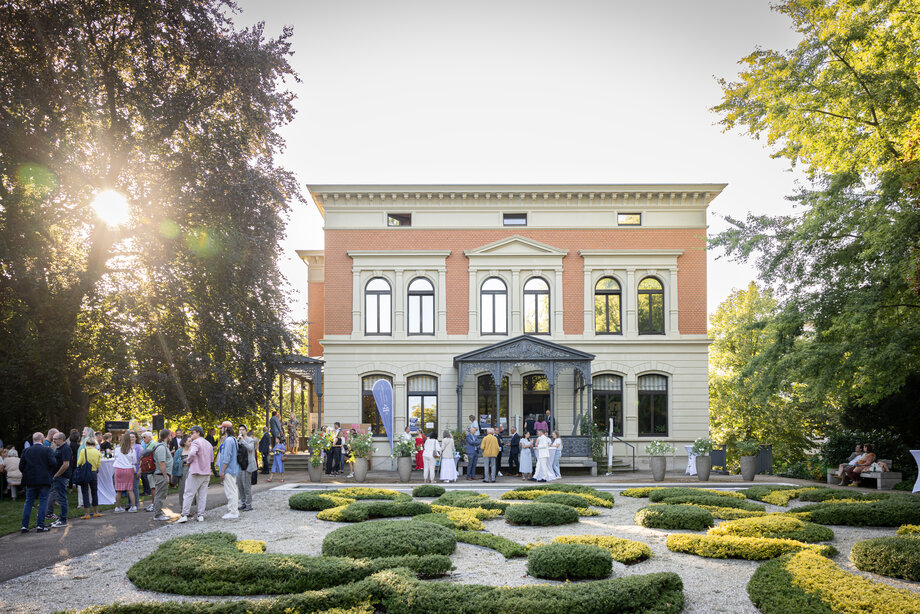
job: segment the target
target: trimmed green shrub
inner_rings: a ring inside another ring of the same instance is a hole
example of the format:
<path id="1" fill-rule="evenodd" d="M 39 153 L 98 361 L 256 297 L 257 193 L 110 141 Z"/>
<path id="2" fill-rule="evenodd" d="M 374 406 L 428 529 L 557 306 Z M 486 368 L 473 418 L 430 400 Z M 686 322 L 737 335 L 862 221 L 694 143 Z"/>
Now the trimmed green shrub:
<path id="1" fill-rule="evenodd" d="M 667 487 L 639 487 L 637 488 L 632 488 L 626 489 L 620 492 L 620 495 L 633 498 L 648 498 L 653 490 L 659 490 Z"/>
<path id="2" fill-rule="evenodd" d="M 757 485 L 737 491 L 749 499 L 763 502 L 765 496 L 778 491 L 789 490 L 794 490 L 798 487 L 786 485 Z"/>
<path id="3" fill-rule="evenodd" d="M 462 508 L 475 508 L 480 507 L 484 509 L 498 510 L 502 512 L 511 504 L 507 502 L 494 500 L 483 494 L 467 491 L 448 491 L 443 495 L 433 500 L 430 505 L 438 505 Z"/>
<path id="4" fill-rule="evenodd" d="M 608 577 L 612 570 L 612 556 L 606 549 L 591 545 L 568 543 L 555 543 L 533 549 L 528 553 L 527 570 L 528 574 L 535 577 L 556 580 L 572 580 L 589 579 L 594 580 Z"/>
<path id="5" fill-rule="evenodd" d="M 349 504 L 355 502 L 355 499 L 351 499 L 329 494 L 324 494 L 312 492 L 304 492 L 292 495 L 289 499 L 289 507 L 293 509 L 304 511 L 319 511 Z"/>
<path id="6" fill-rule="evenodd" d="M 547 490 L 536 490 L 522 491 L 514 490 L 503 493 L 500 498 L 504 500 L 524 500 L 531 501 L 539 499 L 542 501 L 543 498 L 550 495 L 560 495 L 576 496 L 584 500 L 583 505 L 593 505 L 608 508 L 612 508 L 614 504 L 611 500 L 602 498 L 586 493 L 570 493 L 561 491 Z"/>
<path id="7" fill-rule="evenodd" d="M 849 489 L 819 487 L 811 488 L 808 492 L 803 492 L 799 497 L 800 500 L 806 502 L 820 502 L 838 500 L 848 500 L 869 501 L 880 500 L 889 498 L 892 494 L 879 492 L 866 493 Z"/>
<path id="8" fill-rule="evenodd" d="M 712 527 L 714 523 L 712 514 L 707 510 L 690 505 L 655 504 L 642 508 L 635 513 L 634 520 L 637 524 L 648 528 L 700 530 Z"/>
<path id="9" fill-rule="evenodd" d="M 451 490 L 446 492 L 432 502 L 432 504 L 451 506 L 457 506 L 456 503 L 463 499 L 471 498 L 484 499 L 489 499 L 488 495 L 468 490 Z"/>
<path id="10" fill-rule="evenodd" d="M 504 537 L 487 533 L 471 531 L 457 530 L 454 534 L 458 542 L 479 546 L 495 550 L 500 553 L 508 559 L 523 557 L 527 556 L 527 547 Z"/>
<path id="11" fill-rule="evenodd" d="M 557 493 L 555 494 L 548 494 L 538 499 L 538 502 L 542 504 L 551 503 L 562 505 L 575 508 L 585 508 L 591 505 L 586 499 L 579 495 L 562 493 Z"/>
<path id="12" fill-rule="evenodd" d="M 726 490 L 725 491 L 710 489 L 687 487 L 664 487 L 654 489 L 648 494 L 650 501 L 655 502 L 663 502 L 667 499 L 678 497 L 691 496 L 695 497 L 698 496 L 719 497 L 740 500 L 745 500 L 745 495 L 739 492 Z M 725 505 L 725 507 L 735 507 L 731 505 Z"/>
<path id="13" fill-rule="evenodd" d="M 329 556 L 347 556 L 355 558 L 378 558 L 387 556 L 435 554 L 449 555 L 455 550 L 456 541 L 451 530 L 433 523 L 377 520 L 339 528 L 326 535 L 322 545 L 322 554 Z"/>
<path id="14" fill-rule="evenodd" d="M 604 535 L 579 535 L 575 536 L 559 536 L 552 539 L 553 543 L 579 544 L 592 545 L 606 549 L 611 555 L 615 561 L 629 565 L 638 563 L 651 557 L 651 549 L 647 544 L 627 539 Z"/>
<path id="15" fill-rule="evenodd" d="M 458 517 L 463 516 L 468 516 L 480 520 L 491 520 L 496 518 L 500 515 L 502 511 L 498 509 L 485 509 L 481 507 L 454 507 L 432 504 L 431 507 L 433 512 L 440 513 L 445 513 L 456 522 Z"/>
<path id="16" fill-rule="evenodd" d="M 464 512 L 468 510 L 458 510 L 447 512 L 440 512 L 415 516 L 413 520 L 428 522 L 432 522 L 452 529 L 456 529 L 474 531 L 481 531 L 485 528 L 482 522 L 472 514 Z"/>
<path id="17" fill-rule="evenodd" d="M 804 487 L 795 489 L 775 491 L 765 496 L 763 500 L 766 503 L 779 506 L 788 506 L 790 499 L 801 497 L 803 494 L 817 489 L 814 487 Z"/>
<path id="18" fill-rule="evenodd" d="M 409 501 L 405 502 L 364 500 L 349 504 L 342 512 L 342 522 L 362 522 L 369 519 L 408 516 L 415 516 L 432 512 L 430 505 L 422 502 Z"/>
<path id="19" fill-rule="evenodd" d="M 372 499 L 387 499 L 399 502 L 411 501 L 411 496 L 394 490 L 368 487 L 346 487 L 335 490 L 329 490 L 328 494 L 359 500 Z"/>
<path id="20" fill-rule="evenodd" d="M 751 511 L 756 511 L 765 512 L 765 506 L 743 499 L 719 496 L 704 493 L 696 494 L 691 494 L 681 495 L 673 495 L 663 498 L 655 499 L 660 502 L 674 505 L 679 504 L 683 504 L 702 505 L 720 507 L 728 507 Z"/>
<path id="21" fill-rule="evenodd" d="M 909 537 L 881 537 L 858 542 L 851 548 L 850 559 L 858 569 L 882 575 L 914 581 L 920 581 L 920 539 Z"/>
<path id="22" fill-rule="evenodd" d="M 230 533 L 213 532 L 171 539 L 163 543 L 151 554 L 133 565 L 127 572 L 128 578 L 139 588 L 158 592 L 189 595 L 239 595 L 295 593 L 310 590 L 317 590 L 360 580 L 384 569 L 401 567 L 408 568 L 423 577 L 442 576 L 452 569 L 450 559 L 442 554 L 421 556 L 388 556 L 370 560 L 355 560 L 351 558 L 277 554 L 253 554 L 241 552 L 236 546 L 236 537 Z"/>
<path id="23" fill-rule="evenodd" d="M 811 551 L 797 552 L 760 564 L 748 584 L 747 589 L 752 602 L 765 614 L 786 614 L 800 612 L 815 614 L 903 614 L 920 612 L 920 596 L 907 590 L 899 589 L 844 571 L 827 558 Z"/>
<path id="24" fill-rule="evenodd" d="M 920 524 L 920 498 L 909 495 L 898 497 L 892 497 L 882 500 L 852 503 L 832 502 L 818 503 L 798 507 L 788 513 L 797 517 L 817 523 L 829 525 L 872 526 L 894 527 L 906 524 Z"/>
<path id="25" fill-rule="evenodd" d="M 901 525 L 897 531 L 897 535 L 902 536 L 920 536 L 920 525 Z"/>
<path id="26" fill-rule="evenodd" d="M 516 488 L 508 493 L 522 493 L 542 491 L 559 492 L 572 494 L 587 495 L 591 497 L 606 501 L 611 505 L 599 505 L 603 507 L 612 507 L 614 503 L 614 495 L 608 492 L 602 491 L 590 486 L 575 484 L 560 484 L 545 484 L 524 486 Z M 502 495 L 502 498 L 512 499 L 516 497 Z"/>
<path id="27" fill-rule="evenodd" d="M 453 530 L 453 529 L 457 528 L 454 522 L 444 513 L 428 513 L 415 516 L 412 519 L 413 521 L 428 522 L 440 525 Z"/>
<path id="28" fill-rule="evenodd" d="M 760 517 L 766 515 L 766 511 L 751 511 L 734 508 L 719 507 L 706 505 L 694 504 L 694 506 L 710 511 L 714 519 L 725 520 L 734 520 L 742 518 Z"/>
<path id="29" fill-rule="evenodd" d="M 562 505 L 550 503 L 530 503 L 510 506 L 505 512 L 504 516 L 507 523 L 519 525 L 542 526 L 551 526 L 578 522 L 579 514 L 575 509 Z"/>
<path id="30" fill-rule="evenodd" d="M 765 516 L 752 518 L 740 519 L 722 523 L 708 531 L 708 535 L 732 535 L 746 537 L 759 537 L 789 539 L 805 542 L 815 542 L 828 541 L 834 539 L 834 534 L 832 530 L 822 525 L 804 521 L 793 517 L 777 514 L 773 514 Z"/>
<path id="31" fill-rule="evenodd" d="M 439 497 L 445 493 L 445 488 L 439 485 L 433 484 L 424 484 L 414 488 L 412 492 L 412 497 Z"/>
<path id="32" fill-rule="evenodd" d="M 178 602 L 162 601 L 156 603 L 157 614 L 306 614 L 324 612 L 336 608 L 339 613 L 379 611 L 389 614 L 501 614 L 512 612 L 583 614 L 607 614 L 611 612 L 626 614 L 678 614 L 684 606 L 682 581 L 675 572 L 656 573 L 582 583 L 509 587 L 420 582 L 403 571 L 391 570 L 378 573 L 361 581 L 320 591 L 308 591 L 294 595 L 251 601 Z M 150 602 L 93 607 L 85 611 L 97 614 L 143 614 L 151 610 Z"/>
<path id="33" fill-rule="evenodd" d="M 832 546 L 808 544 L 795 540 L 752 537 L 742 537 L 730 535 L 710 535 L 672 534 L 667 537 L 666 544 L 669 550 L 697 555 L 708 558 L 733 558 L 751 560 L 765 560 L 778 557 L 786 553 L 809 549 L 830 557 L 837 552 Z"/>

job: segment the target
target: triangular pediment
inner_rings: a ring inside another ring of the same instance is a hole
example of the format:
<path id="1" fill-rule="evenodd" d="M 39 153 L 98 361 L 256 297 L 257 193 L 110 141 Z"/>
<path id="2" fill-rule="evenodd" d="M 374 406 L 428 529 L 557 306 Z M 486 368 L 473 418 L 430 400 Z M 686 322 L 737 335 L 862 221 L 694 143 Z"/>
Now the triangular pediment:
<path id="1" fill-rule="evenodd" d="M 567 254 L 569 250 L 563 250 L 519 235 L 515 235 L 471 250 L 465 250 L 465 255 L 469 257 L 480 256 L 555 256 L 562 257 Z"/>
<path id="2" fill-rule="evenodd" d="M 554 343 L 538 337 L 527 335 L 523 335 L 494 344 L 454 357 L 454 362 L 481 361 L 500 361 L 505 362 L 535 360 L 592 361 L 596 356 L 566 346 Z"/>

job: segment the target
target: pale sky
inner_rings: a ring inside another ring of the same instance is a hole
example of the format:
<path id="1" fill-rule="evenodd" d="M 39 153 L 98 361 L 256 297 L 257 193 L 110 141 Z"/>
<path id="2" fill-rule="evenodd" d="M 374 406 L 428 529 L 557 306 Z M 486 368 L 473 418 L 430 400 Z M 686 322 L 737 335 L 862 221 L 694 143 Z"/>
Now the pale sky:
<path id="1" fill-rule="evenodd" d="M 433 0 L 241 0 L 242 13 L 233 18 L 239 28 L 264 20 L 268 34 L 275 37 L 286 24 L 294 27 L 292 63 L 302 82 L 290 84 L 299 114 L 282 132 L 288 144 L 280 163 L 297 175 L 306 196 L 306 184 L 415 183 L 729 183 L 727 189 L 709 206 L 710 234 L 726 227 L 718 214 L 786 213 L 799 175 L 789 172 L 788 161 L 771 159 L 766 144 L 739 133 L 722 133 L 717 115 L 708 110 L 722 99 L 716 77 L 735 78 L 739 61 L 758 46 L 775 49 L 793 48 L 799 40 L 786 18 L 769 10 L 767 0 L 556 0 L 468 0 L 447 3 Z M 322 220 L 312 203 L 292 205 L 281 268 L 291 285 L 292 318 L 306 318 L 306 269 L 293 250 L 323 248 Z M 732 263 L 709 254 L 708 309 L 711 314 L 733 288 L 741 288 L 756 277 L 752 266 Z"/>

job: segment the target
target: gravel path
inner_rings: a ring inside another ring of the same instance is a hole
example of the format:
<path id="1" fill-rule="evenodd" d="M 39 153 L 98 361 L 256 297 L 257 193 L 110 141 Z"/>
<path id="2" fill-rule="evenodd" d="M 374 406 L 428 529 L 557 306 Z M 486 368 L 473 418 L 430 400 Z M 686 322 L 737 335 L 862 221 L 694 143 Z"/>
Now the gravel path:
<path id="1" fill-rule="evenodd" d="M 42 613 L 108 603 L 159 600 L 199 600 L 208 599 L 167 595 L 139 590 L 126 578 L 125 571 L 135 562 L 152 552 L 162 541 L 176 536 L 219 530 L 235 533 L 239 539 L 264 539 L 269 552 L 319 555 L 324 535 L 342 525 L 315 520 L 315 513 L 291 511 L 286 504 L 291 491 L 268 491 L 255 497 L 256 511 L 242 514 L 238 521 L 220 520 L 223 509 L 209 512 L 204 523 L 191 522 L 184 525 L 169 525 L 130 538 L 93 552 L 0 584 L 0 611 L 8 613 Z M 746 585 L 759 563 L 747 561 L 710 559 L 671 552 L 664 545 L 668 532 L 636 526 L 632 519 L 635 512 L 649 501 L 617 496 L 615 508 L 603 510 L 600 516 L 582 518 L 578 524 L 544 528 L 514 527 L 499 519 L 486 522 L 486 530 L 522 543 L 550 540 L 559 535 L 587 534 L 614 535 L 642 541 L 650 545 L 654 557 L 631 567 L 614 562 L 614 577 L 662 571 L 676 571 L 683 578 L 687 613 L 758 613 L 747 597 Z M 526 559 L 507 560 L 495 551 L 466 544 L 459 544 L 452 558 L 456 569 L 449 577 L 438 581 L 512 586 L 548 582 L 526 576 Z M 833 560 L 849 571 L 859 573 L 846 558 L 854 542 L 867 538 L 894 534 L 895 529 L 833 527 L 836 537 L 832 543 L 841 552 Z M 871 578 L 920 593 L 920 584 L 863 574 Z M 495 498 L 504 489 L 488 491 Z M 786 509 L 768 505 L 769 512 Z"/>

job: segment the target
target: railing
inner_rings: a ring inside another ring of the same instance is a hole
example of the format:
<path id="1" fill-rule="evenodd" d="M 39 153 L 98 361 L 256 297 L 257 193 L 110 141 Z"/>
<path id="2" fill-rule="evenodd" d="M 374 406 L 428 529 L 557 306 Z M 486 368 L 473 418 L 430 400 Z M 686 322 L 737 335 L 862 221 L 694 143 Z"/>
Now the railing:
<path id="1" fill-rule="evenodd" d="M 609 419 L 609 424 L 607 448 L 608 454 L 608 476 L 609 474 L 613 459 L 613 452 L 612 445 L 608 438 L 616 439 L 630 448 L 632 452 L 632 470 L 636 472 L 636 463 L 635 459 L 636 455 L 636 449 L 634 445 L 622 439 L 613 433 L 613 419 Z"/>

